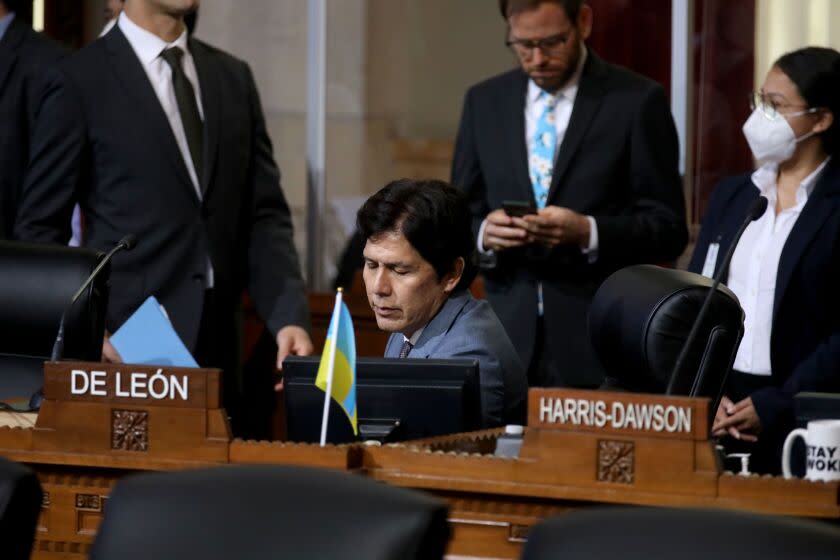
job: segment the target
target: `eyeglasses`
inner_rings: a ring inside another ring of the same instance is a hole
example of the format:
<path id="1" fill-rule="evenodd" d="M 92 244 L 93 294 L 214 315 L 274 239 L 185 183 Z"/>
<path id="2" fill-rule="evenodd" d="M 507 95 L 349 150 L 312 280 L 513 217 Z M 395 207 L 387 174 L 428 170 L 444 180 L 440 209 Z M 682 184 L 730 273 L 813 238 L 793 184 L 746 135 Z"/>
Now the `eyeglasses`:
<path id="1" fill-rule="evenodd" d="M 800 116 L 817 112 L 819 108 L 809 108 L 806 106 L 799 106 L 778 102 L 761 92 L 752 92 L 750 95 L 750 107 L 753 111 L 757 108 L 761 110 L 765 117 L 772 121 L 784 116 L 791 117 Z M 797 111 L 785 112 L 786 109 L 801 109 Z"/>
<path id="2" fill-rule="evenodd" d="M 572 31 L 565 33 L 557 34 L 538 39 L 509 39 L 505 42 L 506 46 L 512 49 L 519 56 L 525 58 L 530 58 L 533 54 L 534 49 L 539 49 L 542 54 L 550 56 L 559 54 L 570 38 Z"/>

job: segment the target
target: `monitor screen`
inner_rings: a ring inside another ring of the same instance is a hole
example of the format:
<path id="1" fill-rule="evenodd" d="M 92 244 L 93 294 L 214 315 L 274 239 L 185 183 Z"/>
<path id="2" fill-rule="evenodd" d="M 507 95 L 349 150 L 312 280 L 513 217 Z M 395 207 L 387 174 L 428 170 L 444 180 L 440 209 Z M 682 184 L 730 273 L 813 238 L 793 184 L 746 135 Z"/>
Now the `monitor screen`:
<path id="1" fill-rule="evenodd" d="M 43 357 L 14 355 L 0 353 L 0 402 L 13 405 L 17 408 L 27 409 L 30 397 L 44 385 L 44 363 L 49 358 Z"/>
<path id="2" fill-rule="evenodd" d="M 400 441 L 474 430 L 481 428 L 481 413 L 478 370 L 478 361 L 474 359 L 418 359 L 358 358 L 356 364 L 356 394 L 359 437 L 355 437 L 346 415 L 339 405 L 330 399 L 329 423 L 326 440 L 332 444 L 372 439 L 385 442 Z M 297 442 L 319 442 L 325 393 L 314 385 L 320 358 L 289 356 L 283 363 L 284 390 L 287 424 L 287 440 Z"/>

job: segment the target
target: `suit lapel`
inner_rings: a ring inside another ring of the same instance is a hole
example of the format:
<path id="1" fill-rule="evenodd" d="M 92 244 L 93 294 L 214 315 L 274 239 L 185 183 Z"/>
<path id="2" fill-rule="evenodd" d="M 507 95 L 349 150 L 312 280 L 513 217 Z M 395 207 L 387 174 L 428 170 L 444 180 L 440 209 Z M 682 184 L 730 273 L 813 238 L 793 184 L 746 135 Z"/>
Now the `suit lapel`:
<path id="1" fill-rule="evenodd" d="M 562 142 L 553 168 L 551 185 L 548 195 L 549 203 L 556 197 L 560 183 L 570 164 L 588 128 L 591 120 L 597 112 L 603 96 L 602 70 L 603 64 L 590 49 L 587 60 L 583 69 L 577 93 L 567 129 Z"/>
<path id="2" fill-rule="evenodd" d="M 212 185 L 211 178 L 215 167 L 220 131 L 220 111 L 221 107 L 220 90 L 217 73 L 213 71 L 211 56 L 200 42 L 190 39 L 189 47 L 195 63 L 201 90 L 201 96 L 204 115 L 203 169 L 201 175 L 201 189 L 205 199 L 209 189 Z"/>
<path id="3" fill-rule="evenodd" d="M 19 23 L 17 18 L 14 18 L 0 41 L 0 90 L 1 92 L 6 80 L 16 64 L 18 57 L 18 50 L 25 37 L 26 29 Z"/>
<path id="4" fill-rule="evenodd" d="M 18 57 L 16 53 L 7 53 L 0 49 L 0 91 L 3 91 L 7 79 L 16 64 Z"/>
<path id="5" fill-rule="evenodd" d="M 414 347 L 409 357 L 426 358 L 431 356 L 444 340 L 456 318 L 470 299 L 470 293 L 466 291 L 449 296 L 438 312 L 426 326 Z"/>
<path id="6" fill-rule="evenodd" d="M 515 180 L 515 186 L 522 200 L 530 201 L 532 205 L 536 203 L 528 169 L 528 154 L 526 140 L 525 112 L 528 77 L 522 71 L 515 75 L 515 87 L 505 89 L 505 94 L 509 96 L 503 106 L 516 108 L 510 111 L 501 111 L 505 116 L 505 129 L 503 137 L 506 141 L 506 151 L 512 159 L 512 167 Z"/>
<path id="7" fill-rule="evenodd" d="M 778 269 L 774 300 L 774 319 L 779 308 L 779 304 L 788 286 L 794 270 L 809 244 L 813 241 L 824 223 L 834 212 L 838 211 L 838 201 L 840 201 L 840 170 L 837 166 L 839 162 L 832 160 L 826 167 L 812 193 L 805 205 L 786 241 L 781 254 Z"/>
<path id="8" fill-rule="evenodd" d="M 190 192 L 193 200 L 197 205 L 199 201 L 168 119 L 165 114 L 151 83 L 133 49 L 117 25 L 105 37 L 106 49 L 114 72 L 122 82 L 125 90 L 135 101 L 139 109 L 136 114 L 141 115 L 145 123 L 152 131 L 152 135 L 174 169 L 180 184 Z"/>
<path id="9" fill-rule="evenodd" d="M 393 358 L 397 357 L 393 350 L 395 337 L 398 336 L 403 337 L 397 333 L 391 333 L 387 341 L 384 355 L 385 358 Z"/>

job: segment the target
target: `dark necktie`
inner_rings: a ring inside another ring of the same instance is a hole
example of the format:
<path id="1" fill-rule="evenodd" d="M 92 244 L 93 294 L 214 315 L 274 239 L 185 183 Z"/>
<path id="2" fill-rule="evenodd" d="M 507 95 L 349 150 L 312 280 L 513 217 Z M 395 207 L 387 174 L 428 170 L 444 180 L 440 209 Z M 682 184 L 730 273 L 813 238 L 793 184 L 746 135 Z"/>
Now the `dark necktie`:
<path id="1" fill-rule="evenodd" d="M 203 156 L 203 124 L 199 113 L 194 90 L 192 85 L 184 72 L 182 62 L 184 51 L 176 46 L 163 50 L 161 56 L 168 64 L 172 71 L 172 83 L 178 108 L 197 179 L 200 185 L 201 179 Z"/>
<path id="2" fill-rule="evenodd" d="M 410 341 L 406 339 L 403 344 L 400 350 L 399 357 L 400 358 L 406 358 L 410 352 L 413 347 L 413 346 Z"/>

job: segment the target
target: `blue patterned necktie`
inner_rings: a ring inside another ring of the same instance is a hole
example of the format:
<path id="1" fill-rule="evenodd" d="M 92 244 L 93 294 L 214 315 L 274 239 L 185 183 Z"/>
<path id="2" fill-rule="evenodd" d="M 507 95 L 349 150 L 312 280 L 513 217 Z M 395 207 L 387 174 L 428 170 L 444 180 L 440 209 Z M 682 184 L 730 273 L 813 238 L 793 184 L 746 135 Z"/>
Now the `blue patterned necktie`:
<path id="1" fill-rule="evenodd" d="M 536 124 L 534 135 L 530 141 L 529 152 L 530 156 L 529 171 L 536 203 L 538 208 L 545 208 L 552 177 L 554 158 L 557 140 L 557 135 L 555 115 L 555 109 L 558 98 L 546 92 L 540 92 L 540 99 L 545 99 L 545 107 Z"/>

